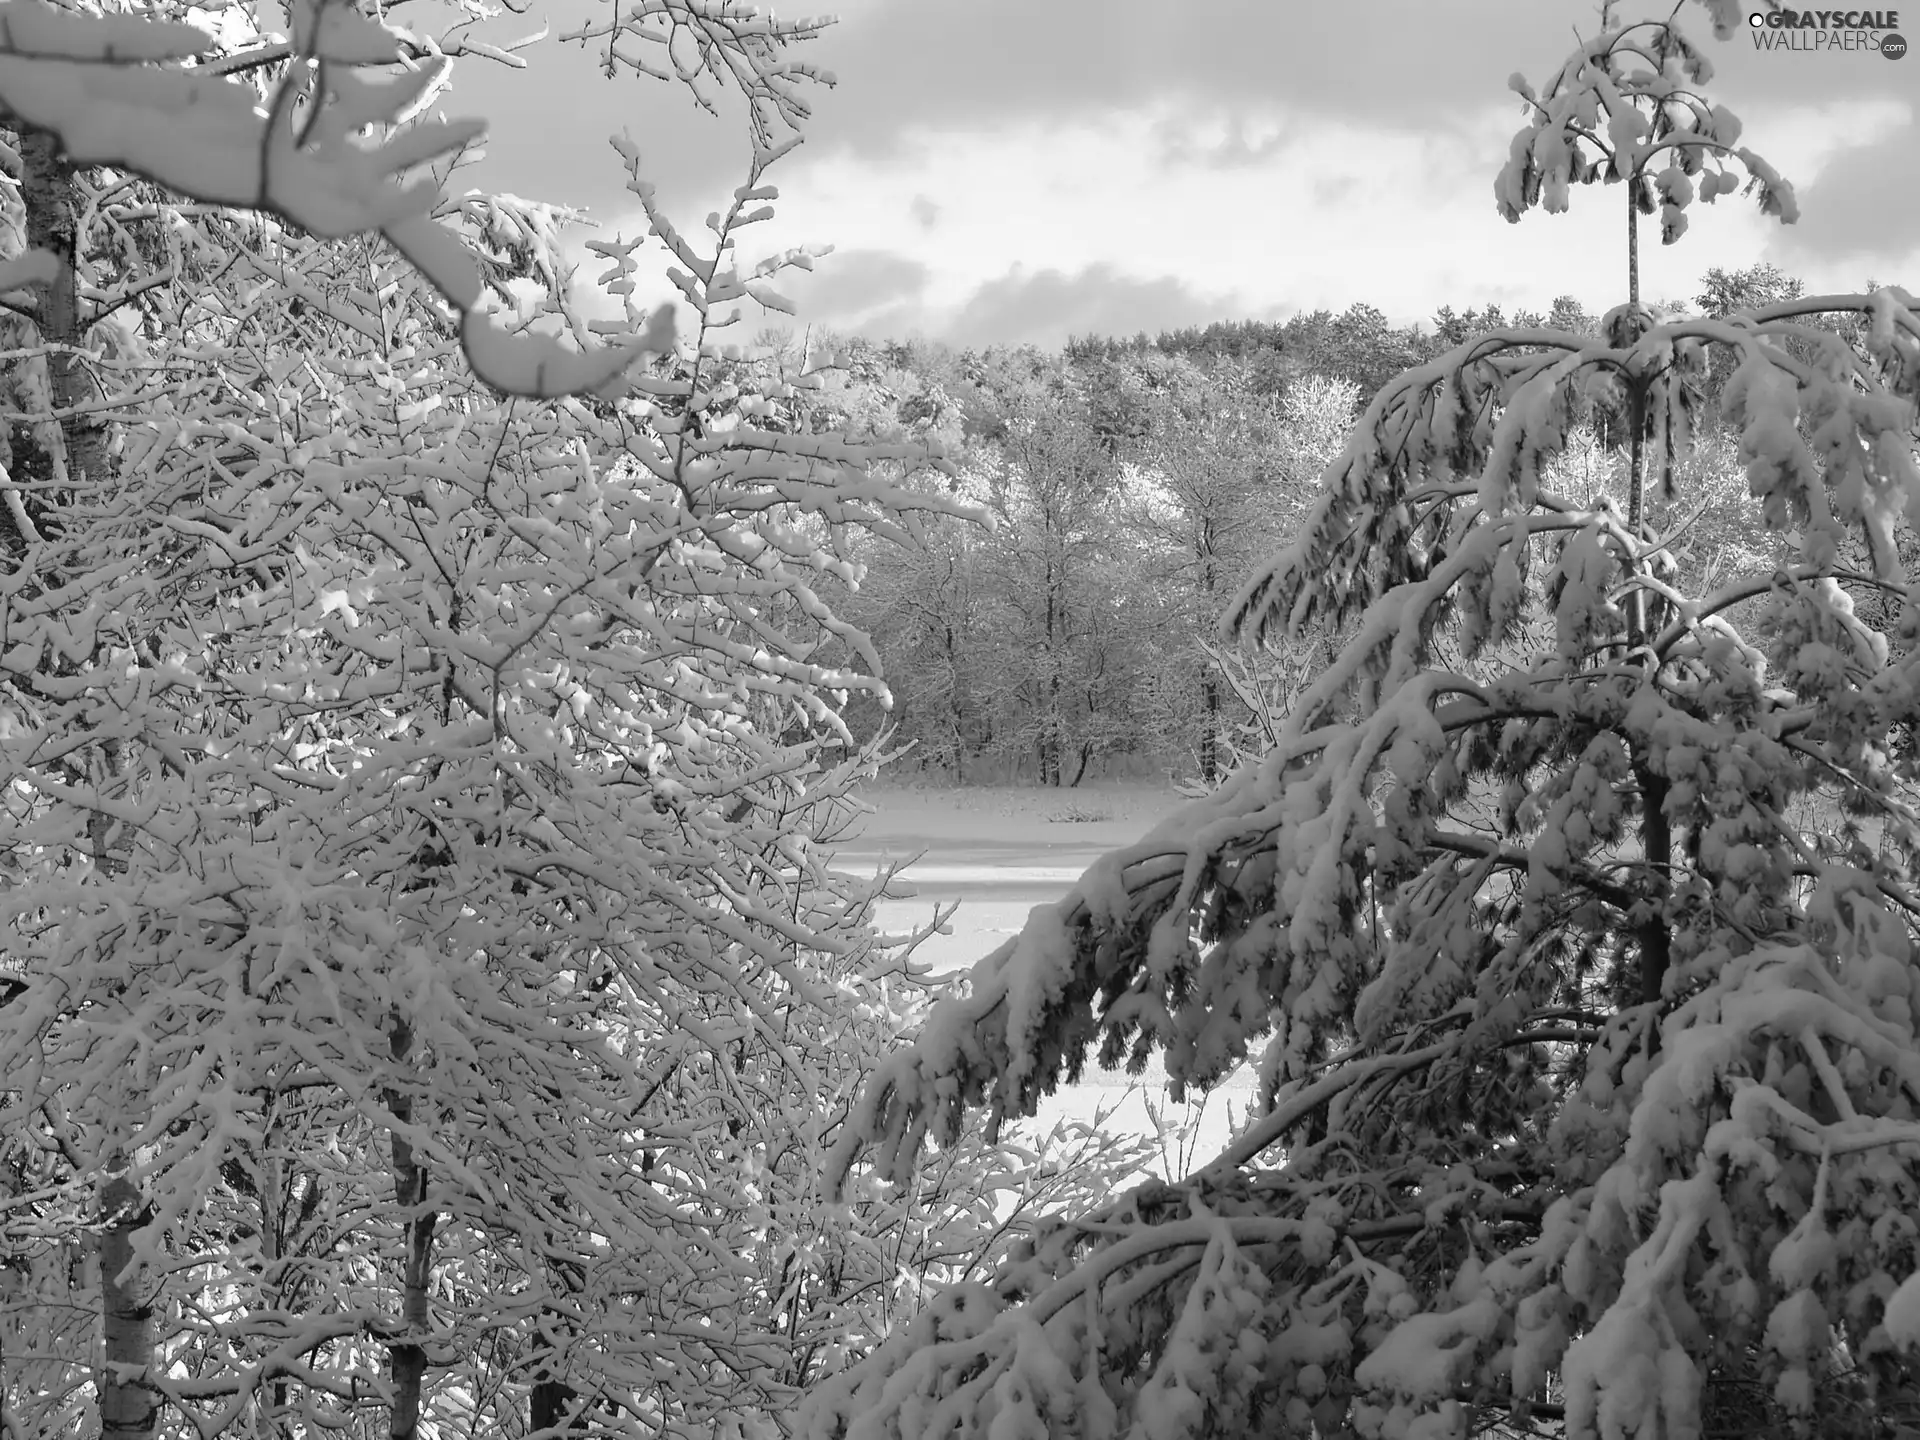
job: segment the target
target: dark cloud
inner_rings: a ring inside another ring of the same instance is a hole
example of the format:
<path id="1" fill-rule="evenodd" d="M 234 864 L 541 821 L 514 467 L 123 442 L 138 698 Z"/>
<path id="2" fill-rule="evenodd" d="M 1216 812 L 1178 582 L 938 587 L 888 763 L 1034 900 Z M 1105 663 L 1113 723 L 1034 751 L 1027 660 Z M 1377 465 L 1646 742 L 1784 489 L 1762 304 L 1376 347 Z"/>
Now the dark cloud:
<path id="1" fill-rule="evenodd" d="M 1572 42 L 1566 8 L 1514 0 L 1374 0 L 1366 6 L 1257 4 L 1238 0 L 1046 0 L 893 0 L 848 16 L 819 43 L 847 90 L 844 102 L 821 106 L 827 143 L 885 149 L 908 126 L 940 128 L 1084 114 L 1163 101 L 1216 107 L 1258 103 L 1404 127 L 1429 124 L 1437 113 L 1467 112 L 1499 97 L 1513 68 L 1556 63 Z"/>
<path id="2" fill-rule="evenodd" d="M 807 317 L 831 323 L 847 323 L 882 306 L 895 307 L 918 298 L 926 286 L 930 275 L 926 264 L 895 252 L 878 250 L 840 250 L 816 262 L 816 269 L 805 277 L 789 271 L 782 282 Z"/>
<path id="3" fill-rule="evenodd" d="M 1254 4 L 1235 0 L 1045 0 L 872 0 L 825 34 L 818 47 L 841 81 L 841 90 L 821 100 L 809 147 L 891 155 L 942 131 L 986 129 L 1033 121 L 1097 121 L 1104 114 L 1163 105 L 1175 114 L 1156 137 L 1168 166 L 1256 164 L 1282 145 L 1312 141 L 1316 119 L 1426 136 L 1462 130 L 1494 106 L 1509 105 L 1518 128 L 1522 109 L 1506 84 L 1515 71 L 1543 85 L 1582 35 L 1598 30 L 1598 6 L 1550 4 L 1534 0 L 1371 0 L 1366 4 Z M 1889 63 L 1865 51 L 1814 54 L 1757 51 L 1746 30 L 1717 43 L 1701 9 L 1685 5 L 1680 16 L 1716 68 L 1708 90 L 1756 127 L 1785 105 L 1914 96 L 1909 62 Z M 1206 120 L 1223 114 L 1228 122 L 1224 139 Z M 1282 119 L 1288 128 L 1276 137 L 1268 127 Z"/>
<path id="4" fill-rule="evenodd" d="M 836 73 L 838 86 L 814 91 L 807 145 L 785 168 L 790 179 L 808 154 L 839 148 L 891 154 L 933 132 L 1051 117 L 1080 117 L 1171 100 L 1237 116 L 1272 107 L 1424 127 L 1436 113 L 1470 110 L 1497 96 L 1517 57 L 1557 57 L 1566 47 L 1565 16 L 1554 6 L 1463 0 L 1441 8 L 1423 0 L 1381 0 L 1367 7 L 1364 25 L 1345 5 L 1247 5 L 1244 0 L 1187 0 L 1175 10 L 1138 0 L 874 0 L 827 31 L 806 56 Z M 669 205 L 723 193 L 741 178 L 747 153 L 740 104 L 731 101 L 717 118 L 700 112 L 682 88 L 627 73 L 604 77 L 598 52 L 556 39 L 604 12 L 593 0 L 554 0 L 540 11 L 550 37 L 524 52 L 530 67 L 522 72 L 470 57 L 459 62 L 445 111 L 495 120 L 479 184 L 545 198 L 566 198 L 610 214 L 634 208 L 607 136 L 629 130 L 641 147 L 647 173 Z M 1254 163 L 1273 147 L 1234 119 L 1227 139 L 1199 147 L 1177 127 L 1168 136 L 1170 161 L 1228 165 Z M 507 16 L 482 28 L 497 43 L 538 29 L 536 18 Z"/>
<path id="5" fill-rule="evenodd" d="M 1197 118 L 1171 117 L 1156 125 L 1153 138 L 1157 146 L 1156 161 L 1164 168 L 1174 169 L 1192 166 L 1224 170 L 1257 166 L 1297 139 L 1297 126 L 1264 124 L 1253 126 L 1244 110 L 1234 110 L 1226 116 L 1223 135 L 1217 133 L 1222 127 L 1217 123 L 1209 125 Z M 1249 130 L 1256 127 L 1260 132 L 1256 138 Z"/>
<path id="6" fill-rule="evenodd" d="M 1031 272 L 1019 268 L 978 288 L 944 328 L 944 337 L 958 345 L 1022 344 L 1058 346 L 1071 335 L 1131 335 L 1143 330 L 1150 333 L 1245 314 L 1233 297 L 1204 298 L 1173 276 L 1144 280 L 1119 274 L 1110 264 L 1097 263 L 1070 275 L 1056 268 Z"/>
<path id="7" fill-rule="evenodd" d="M 1523 0 L 1371 0 L 1366 6 L 1251 4 L 1243 0 L 1044 0 L 848 0 L 852 13 L 810 48 L 808 58 L 838 73 L 839 87 L 815 92 L 807 145 L 772 178 L 797 190 L 805 185 L 808 156 L 841 151 L 908 161 L 919 149 L 1014 124 L 1089 122 L 1150 107 L 1172 116 L 1153 141 L 1168 168 L 1252 166 L 1281 144 L 1316 144 L 1317 120 L 1424 136 L 1430 151 L 1414 173 L 1393 178 L 1416 215 L 1428 193 L 1466 183 L 1482 189 L 1500 154 L 1482 154 L 1486 106 L 1510 101 L 1515 126 L 1522 122 L 1505 80 L 1517 68 L 1538 84 L 1597 21 L 1596 7 Z M 637 211 L 606 136 L 624 129 L 635 137 L 664 205 L 692 239 L 701 217 L 745 177 L 746 133 L 738 100 L 708 117 L 677 86 L 627 74 L 603 78 L 595 54 L 551 38 L 531 49 L 524 73 L 472 58 L 458 62 L 454 91 L 437 108 L 494 120 L 488 158 L 452 183 L 586 205 L 602 222 Z M 1783 261 L 1858 256 L 1863 270 L 1920 230 L 1912 127 L 1903 140 L 1839 155 L 1815 183 L 1799 176 L 1806 219 L 1779 237 Z M 1719 74 L 1708 89 L 1744 116 L 1760 145 L 1786 109 L 1891 97 L 1912 105 L 1914 59 L 1891 64 L 1870 53 L 1760 52 L 1744 31 L 1725 44 L 1705 42 Z M 1211 311 L 1175 281 L 1139 281 L 1096 269 L 1073 277 L 1046 271 L 1003 278 L 981 290 L 965 323 L 979 328 L 990 311 L 1018 329 L 1042 323 L 1001 299 L 1064 307 L 1053 329 L 1130 329 L 1209 318 Z M 605 11 L 603 0 L 548 0 L 533 16 L 490 21 L 485 38 L 505 41 L 546 20 L 554 37 Z M 879 271 L 865 283 L 849 276 L 838 301 L 918 314 L 918 290 L 887 294 Z M 947 197 L 931 192 L 896 201 L 929 230 L 942 221 Z M 1704 37 L 1705 15 L 1690 5 L 1682 15 Z"/>
<path id="8" fill-rule="evenodd" d="M 805 57 L 835 72 L 838 86 L 814 91 L 808 143 L 788 171 L 825 148 L 888 152 L 937 132 L 1052 118 L 1087 118 L 1164 102 L 1230 118 L 1227 139 L 1202 145 L 1177 121 L 1166 136 L 1169 161 L 1242 165 L 1260 159 L 1277 142 L 1248 136 L 1243 117 L 1254 112 L 1315 116 L 1423 134 L 1507 98 L 1506 77 L 1517 69 L 1539 84 L 1597 22 L 1597 9 L 1524 0 L 1371 0 L 1366 6 L 1255 4 L 1231 0 L 1045 0 L 868 0 L 809 46 Z M 723 104 L 720 118 L 699 112 L 682 87 L 633 75 L 602 76 L 599 51 L 556 38 L 605 13 L 597 0 L 550 0 L 532 16 L 505 16 L 482 27 L 485 38 L 499 42 L 547 25 L 550 37 L 528 50 L 526 72 L 468 57 L 458 63 L 447 112 L 497 118 L 484 171 L 488 186 L 630 209 L 607 135 L 628 128 L 640 144 L 649 174 L 669 202 L 736 183 L 747 157 L 739 101 Z M 1757 52 L 1745 30 L 1726 43 L 1704 42 L 1718 72 L 1711 89 L 1754 122 L 1782 103 L 1912 96 L 1911 63 L 1889 63 L 1868 52 Z M 1704 39 L 1705 15 L 1688 6 L 1681 17 Z"/>
<path id="9" fill-rule="evenodd" d="M 1781 231 L 1775 245 L 1789 268 L 1794 260 L 1815 257 L 1828 262 L 1842 261 L 1861 270 L 1855 281 L 1865 281 L 1870 270 L 1880 282 L 1920 286 L 1920 273 L 1892 274 L 1887 265 L 1911 259 L 1920 241 L 1920 135 L 1920 123 L 1912 120 L 1901 130 L 1876 143 L 1843 151 L 1830 160 L 1813 182 L 1798 191 L 1802 214 L 1796 224 Z"/>

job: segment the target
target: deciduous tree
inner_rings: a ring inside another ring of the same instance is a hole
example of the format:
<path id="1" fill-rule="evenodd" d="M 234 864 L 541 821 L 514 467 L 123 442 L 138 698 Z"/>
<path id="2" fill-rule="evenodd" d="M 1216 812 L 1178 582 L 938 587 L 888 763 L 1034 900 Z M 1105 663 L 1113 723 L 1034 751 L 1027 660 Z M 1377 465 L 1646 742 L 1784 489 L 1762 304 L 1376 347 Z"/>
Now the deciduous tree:
<path id="1" fill-rule="evenodd" d="M 7 288 L 31 284 L 8 382 L 22 423 L 9 472 L 0 738 L 7 976 L 0 1016 L 0 1126 L 9 1183 L 0 1234 L 49 1312 L 39 1369 L 6 1373 L 8 1433 L 146 1435 L 383 1427 L 398 1437 L 462 1430 L 699 1433 L 783 1406 L 859 1303 L 830 1266 L 769 1282 L 766 1190 L 787 1187 L 780 1223 L 797 1223 L 829 1121 L 812 1108 L 850 1084 L 846 1023 L 887 1029 L 869 906 L 884 883 L 832 876 L 821 847 L 871 763 L 841 717 L 849 692 L 882 693 L 869 644 L 824 598 L 818 577 L 854 578 L 853 534 L 909 535 L 922 518 L 965 510 L 947 495 L 897 483 L 920 448 L 856 443 L 794 423 L 803 378 L 754 386 L 724 351 L 740 303 L 783 304 L 769 282 L 805 252 L 743 266 L 734 245 L 777 196 L 765 177 L 804 114 L 792 45 L 817 31 L 694 0 L 641 5 L 592 30 L 617 57 L 661 39 L 698 41 L 685 81 L 745 91 L 754 143 L 749 174 L 698 251 L 655 204 L 631 143 L 619 147 L 650 234 L 597 241 L 609 292 L 630 297 L 642 242 L 658 240 L 693 321 L 691 342 L 667 355 L 666 311 L 587 320 L 559 259 L 564 210 L 395 180 L 474 132 L 410 116 L 450 47 L 403 35 L 340 2 L 295 5 L 290 39 L 226 12 L 219 36 L 145 14 L 76 15 L 17 0 L 0 9 L 0 99 L 22 132 L 16 185 L 31 249 L 6 259 Z M 97 1236 L 93 1285 L 61 1268 Z M 105 1343 L 72 1347 L 77 1312 Z M 804 1257 L 819 1231 L 782 1236 Z"/>

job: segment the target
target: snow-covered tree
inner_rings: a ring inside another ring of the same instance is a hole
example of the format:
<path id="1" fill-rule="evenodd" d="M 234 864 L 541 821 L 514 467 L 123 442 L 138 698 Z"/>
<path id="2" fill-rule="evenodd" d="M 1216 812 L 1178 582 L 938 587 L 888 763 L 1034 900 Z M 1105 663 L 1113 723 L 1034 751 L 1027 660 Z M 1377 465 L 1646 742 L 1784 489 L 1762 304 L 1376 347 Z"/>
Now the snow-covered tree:
<path id="1" fill-rule="evenodd" d="M 961 780 L 979 752 L 991 742 L 996 713 L 990 681 L 996 652 L 993 595 L 987 581 L 984 553 L 990 538 L 976 525 L 952 521 L 934 529 L 921 550 L 910 552 L 879 546 L 868 558 L 868 577 L 857 613 L 883 655 L 898 708 L 895 716 L 900 742 L 913 745 L 912 760 Z M 985 486 L 970 486 L 972 497 L 985 500 Z"/>
<path id="2" fill-rule="evenodd" d="M 1134 362 L 1151 394 L 1145 432 L 1134 445 L 1125 481 L 1131 523 L 1143 545 L 1137 565 L 1163 603 L 1156 613 L 1137 603 L 1141 621 L 1132 639 L 1152 680 L 1148 703 L 1136 707 L 1151 749 L 1174 755 L 1190 752 L 1202 783 L 1213 784 L 1225 774 L 1236 735 L 1265 704 L 1265 688 L 1253 673 L 1222 658 L 1207 642 L 1226 603 L 1261 557 L 1293 531 L 1312 496 L 1314 479 L 1343 443 L 1360 395 L 1352 383 L 1311 374 L 1294 377 L 1279 396 L 1262 395 L 1245 363 L 1221 358 L 1203 372 L 1189 362 L 1143 356 Z"/>
<path id="3" fill-rule="evenodd" d="M 966 457 L 964 484 L 983 497 L 997 525 L 978 547 L 975 565 L 985 596 L 981 625 L 990 646 L 973 678 L 992 709 L 987 753 L 1011 771 L 1031 768 L 1042 785 L 1077 785 L 1095 760 L 1126 748 L 1129 741 L 1126 699 L 1133 690 L 1124 610 L 1130 598 L 1125 580 L 1127 545 L 1118 520 L 1119 476 L 1113 447 L 1100 431 L 1090 387 L 1067 367 L 1024 351 L 978 356 L 971 365 L 981 443 Z"/>
<path id="4" fill-rule="evenodd" d="M 2 1355 L 9 1436 L 310 1431 L 704 1433 L 789 1405 L 794 1386 L 885 1327 L 861 1295 L 900 1211 L 878 1203 L 831 1234 L 814 1201 L 825 1143 L 860 1062 L 896 1030 L 868 917 L 881 885 L 828 873 L 823 849 L 872 763 L 841 718 L 851 692 L 882 693 L 871 648 L 825 597 L 858 581 L 854 536 L 908 538 L 922 519 L 965 508 L 899 478 L 925 456 L 795 424 L 808 375 L 758 385 L 726 353 L 740 303 L 783 304 L 767 282 L 808 253 L 743 267 L 734 246 L 778 196 L 765 177 L 805 117 L 792 45 L 817 31 L 704 0 L 660 0 L 588 29 L 616 56 L 663 50 L 697 91 L 732 84 L 750 100 L 751 171 L 699 250 L 677 232 L 621 145 L 649 236 L 594 241 L 625 319 L 586 319 L 560 262 L 561 209 L 395 180 L 473 133 L 415 115 L 456 44 L 403 35 L 342 3 L 294 4 L 292 37 L 264 33 L 250 6 L 220 10 L 213 35 L 160 13 L 90 15 L 14 0 L 0 8 L 0 97 L 22 138 L 8 154 L 11 453 L 0 662 L 0 924 L 0 1131 L 8 1317 L 26 1315 L 31 1366 Z M 664 246 L 693 334 L 668 354 L 665 315 L 630 305 L 644 241 Z M 999 1214 L 891 1251 L 934 1276 L 993 1251 Z M 1020 1175 L 1008 1153 L 982 1150 L 935 1215 L 967 1215 Z"/>
<path id="5" fill-rule="evenodd" d="M 1545 328 L 1480 335 L 1401 375 L 1373 398 L 1296 538 L 1239 594 L 1229 621 L 1247 641 L 1338 620 L 1352 637 L 1296 703 L 1269 754 L 1089 873 L 994 954 L 872 1086 L 837 1163 L 867 1147 L 901 1175 L 972 1106 L 1017 1116 L 1099 1051 L 1109 1065 L 1159 1049 L 1176 1085 L 1208 1085 L 1257 1052 L 1262 1104 L 1223 1153 L 1178 1183 L 1146 1186 L 1058 1224 L 983 1285 L 950 1290 L 868 1362 L 812 1396 L 802 1429 L 811 1437 L 1136 1436 L 1458 1437 L 1491 1431 L 1601 1440 L 1717 1434 L 1895 1436 L 1920 1423 L 1920 1060 L 1915 723 L 1920 720 L 1920 660 L 1860 622 L 1847 586 L 1895 597 L 1902 640 L 1920 627 L 1894 534 L 1920 518 L 1920 314 L 1905 290 L 1802 298 L 1731 316 L 1657 320 L 1639 301 L 1631 217 L 1629 298 L 1590 337 Z M 1508 213 L 1565 206 L 1571 185 L 1611 179 L 1677 239 L 1688 203 L 1750 183 L 1769 212 L 1791 219 L 1791 192 L 1704 97 L 1706 59 L 1667 21 L 1606 29 L 1537 93 L 1497 189 Z M 1682 589 L 1653 498 L 1686 483 L 1695 389 L 1709 351 L 1730 357 L 1725 405 L 1750 493 L 1749 524 L 1789 550 L 1771 573 Z M 1593 402 L 1630 417 L 1623 500 L 1556 492 L 1553 464 Z M 1765 652 L 1728 618 L 1747 600 L 1765 608 Z M 1744 22 L 1731 4 L 1712 4 L 1723 33 Z M 1859 343 L 1816 318 L 1858 318 Z"/>

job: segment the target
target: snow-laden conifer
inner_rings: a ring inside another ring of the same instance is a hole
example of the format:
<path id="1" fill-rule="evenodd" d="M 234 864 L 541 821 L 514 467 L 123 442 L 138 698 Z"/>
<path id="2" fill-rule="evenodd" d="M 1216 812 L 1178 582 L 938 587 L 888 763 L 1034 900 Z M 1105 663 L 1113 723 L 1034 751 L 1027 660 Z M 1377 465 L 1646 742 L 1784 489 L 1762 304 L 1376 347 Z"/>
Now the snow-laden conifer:
<path id="1" fill-rule="evenodd" d="M 1056 1224 L 946 1321 L 898 1338 L 810 1400 L 803 1431 L 813 1437 L 1242 1434 L 1435 1440 L 1502 1426 L 1587 1440 L 1799 1432 L 1896 1435 L 1920 1413 L 1913 1355 L 1919 1010 L 1914 947 L 1916 616 L 1895 535 L 1920 519 L 1920 315 L 1906 290 L 1805 298 L 1726 317 L 1658 320 L 1631 292 L 1592 338 L 1543 328 L 1478 335 L 1387 384 L 1368 408 L 1295 538 L 1232 602 L 1227 628 L 1250 642 L 1338 619 L 1349 640 L 1298 699 L 1268 754 L 1091 871 L 972 971 L 968 995 L 937 1007 L 917 1042 L 877 1077 L 836 1156 L 904 1175 L 974 1107 L 1018 1116 L 1098 1054 L 1109 1065 L 1160 1051 L 1175 1085 L 1209 1085 L 1250 1059 L 1262 1077 L 1262 1104 L 1221 1155 L 1177 1184 L 1150 1185 Z M 1671 21 L 1603 32 L 1535 96 L 1499 191 L 1510 215 L 1594 179 L 1624 183 L 1633 214 L 1664 203 L 1673 240 L 1688 202 L 1744 168 L 1769 213 L 1792 219 L 1790 192 L 1703 97 L 1705 62 Z M 1686 524 L 1684 483 L 1707 353 L 1731 357 L 1723 409 L 1747 472 L 1753 528 L 1786 548 L 1773 573 L 1685 591 L 1667 552 Z M 1562 494 L 1553 461 L 1596 416 L 1626 433 L 1626 494 Z"/>

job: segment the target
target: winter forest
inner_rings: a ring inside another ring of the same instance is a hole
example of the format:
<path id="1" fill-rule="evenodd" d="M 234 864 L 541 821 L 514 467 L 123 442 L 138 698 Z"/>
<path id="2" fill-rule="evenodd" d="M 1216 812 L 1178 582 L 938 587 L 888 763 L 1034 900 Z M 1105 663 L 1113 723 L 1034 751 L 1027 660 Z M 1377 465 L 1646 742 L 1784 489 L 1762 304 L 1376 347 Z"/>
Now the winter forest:
<path id="1" fill-rule="evenodd" d="M 1703 266 L 1693 295 L 1644 294 L 1642 263 L 1712 204 L 1794 224 L 1800 201 L 1714 93 L 1713 55 L 1750 22 L 1732 2 L 1571 10 L 1561 54 L 1514 54 L 1512 143 L 1488 159 L 1489 213 L 1531 227 L 1599 211 L 1616 218 L 1610 309 L 1461 306 L 1403 326 L 1367 305 L 1037 349 L 825 334 L 781 292 L 825 250 L 755 248 L 818 94 L 837 83 L 812 57 L 825 26 L 717 0 L 629 0 L 572 36 L 622 82 L 682 95 L 690 124 L 738 124 L 748 162 L 725 210 L 671 214 L 631 137 L 605 151 L 645 228 L 581 230 L 566 197 L 483 194 L 464 175 L 484 129 L 442 102 L 454 69 L 540 63 L 476 35 L 484 0 L 429 11 L 344 0 L 0 0 L 0 1440 L 671 1437 L 707 1440 L 1678 1440 L 1920 1436 L 1920 356 L 1920 300 L 1891 282 L 1819 295 L 1776 266 Z M 1172 777 L 1188 798 L 948 983 L 877 919 L 902 877 L 833 867 L 887 775 L 1053 789 L 1129 773 Z M 1220 1152 L 1147 1176 L 1137 1136 L 1028 1118 L 1086 1071 L 1154 1065 L 1184 1094 L 1252 1065 L 1258 1098 Z"/>

